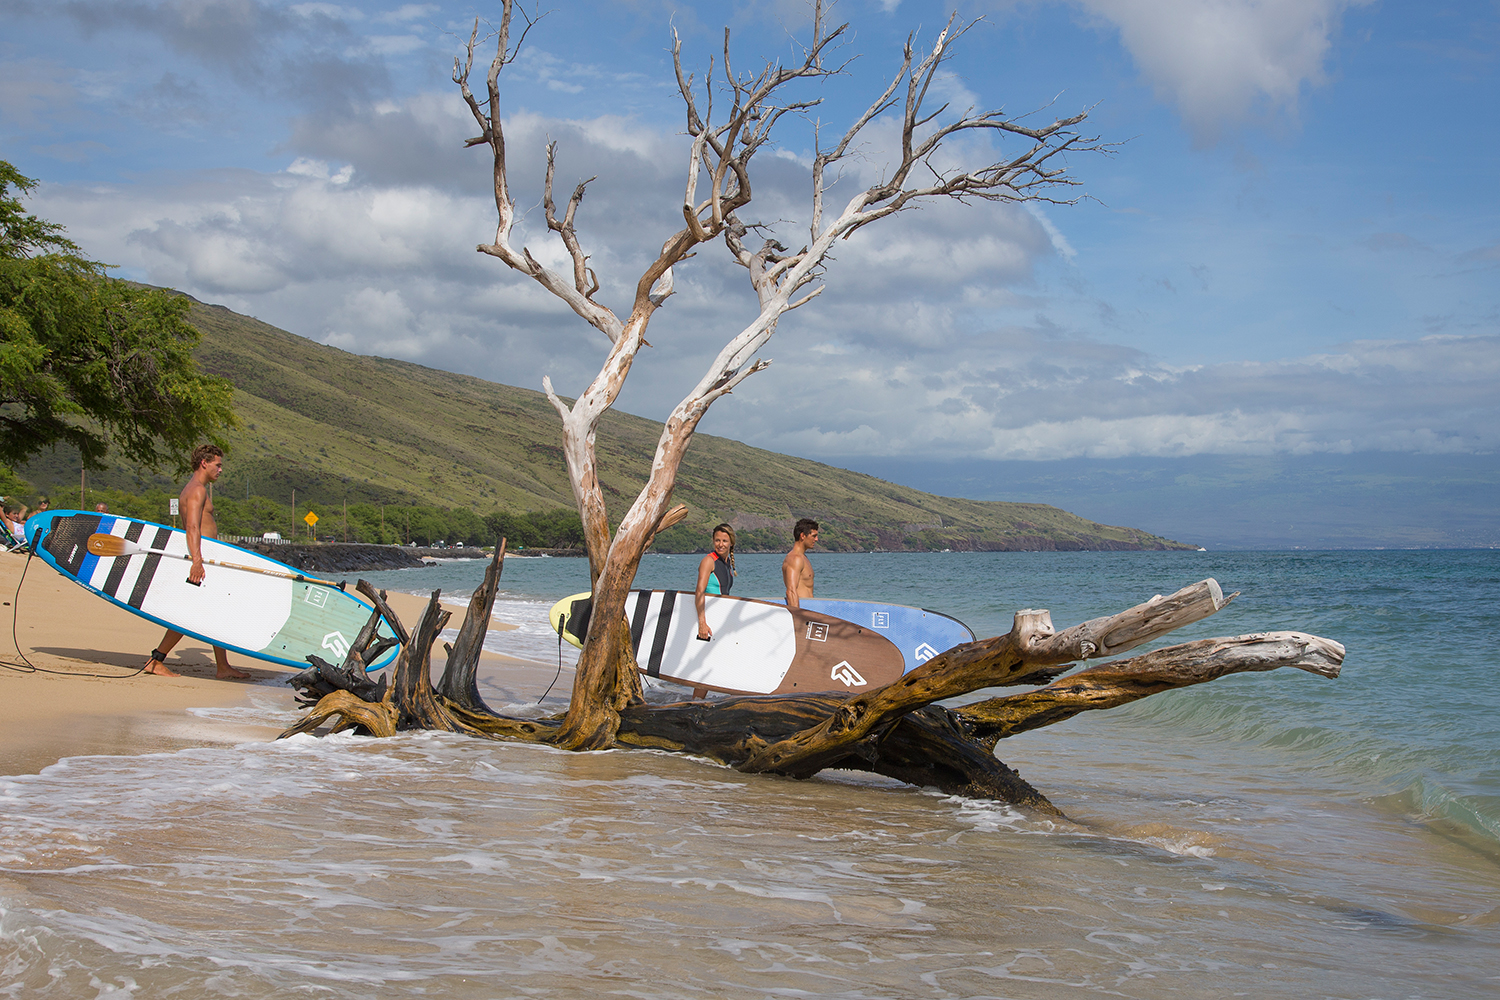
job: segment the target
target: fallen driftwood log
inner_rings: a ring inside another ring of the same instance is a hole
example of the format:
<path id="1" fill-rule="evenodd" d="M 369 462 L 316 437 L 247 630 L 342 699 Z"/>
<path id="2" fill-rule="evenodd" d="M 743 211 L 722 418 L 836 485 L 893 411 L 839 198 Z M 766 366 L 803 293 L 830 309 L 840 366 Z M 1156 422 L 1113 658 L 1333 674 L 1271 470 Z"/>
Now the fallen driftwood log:
<path id="1" fill-rule="evenodd" d="M 1273 632 L 1187 642 L 1070 673 L 1077 661 L 1115 656 L 1213 614 L 1231 601 L 1211 578 L 1121 612 L 1056 631 L 1046 610 L 1020 610 L 1009 633 L 952 648 L 884 688 L 854 696 L 835 694 L 732 698 L 653 705 L 637 700 L 621 709 L 612 747 L 657 749 L 700 755 L 741 770 L 805 778 L 827 768 L 864 770 L 961 795 L 998 799 L 1040 812 L 1057 813 L 1056 807 L 993 754 L 998 740 L 1068 719 L 1083 711 L 1111 708 L 1170 689 L 1203 683 L 1233 673 L 1292 667 L 1336 678 L 1346 650 L 1337 642 L 1297 632 Z M 560 743 L 562 715 L 537 720 L 495 714 L 478 695 L 476 672 L 506 552 L 503 541 L 474 594 L 437 686 L 431 683 L 431 650 L 450 616 L 433 595 L 409 633 L 379 593 L 362 580 L 357 587 L 377 608 L 341 666 L 318 663 L 290 681 L 318 700 L 308 715 L 281 735 L 354 727 L 379 738 L 414 729 L 443 730 L 493 740 Z M 375 628 L 383 616 L 402 644 L 390 684 L 371 685 L 362 668 L 375 657 Z M 954 708 L 936 704 L 976 690 L 1021 685 L 1035 689 Z"/>

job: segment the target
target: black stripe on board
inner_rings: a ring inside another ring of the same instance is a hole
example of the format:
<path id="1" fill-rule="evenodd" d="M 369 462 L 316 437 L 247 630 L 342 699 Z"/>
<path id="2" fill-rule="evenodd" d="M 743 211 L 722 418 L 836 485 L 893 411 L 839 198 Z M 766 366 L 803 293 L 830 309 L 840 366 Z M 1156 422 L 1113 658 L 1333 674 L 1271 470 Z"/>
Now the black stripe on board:
<path id="1" fill-rule="evenodd" d="M 114 598 L 131 559 L 130 554 L 114 557 L 108 576 L 102 588 L 102 593 Z"/>
<path id="2" fill-rule="evenodd" d="M 636 601 L 630 627 L 632 653 L 638 657 L 650 600 L 651 592 L 647 591 L 633 591 L 632 595 Z"/>
<path id="3" fill-rule="evenodd" d="M 115 597 L 120 584 L 126 572 L 130 562 L 131 556 L 127 555 L 115 558 L 102 591 L 110 597 Z M 133 521 L 128 523 L 124 537 L 126 541 L 137 542 L 145 526 L 143 522 Z"/>
<path id="4" fill-rule="evenodd" d="M 128 602 L 130 606 L 139 609 L 143 602 L 161 558 L 157 553 L 147 555 Z M 159 527 L 149 547 L 155 549 L 164 549 L 173 531 L 165 526 Z"/>
<path id="5" fill-rule="evenodd" d="M 647 669 L 647 676 L 660 677 L 660 670 L 678 592 L 674 590 L 663 591 L 662 605 L 658 617 Z"/>

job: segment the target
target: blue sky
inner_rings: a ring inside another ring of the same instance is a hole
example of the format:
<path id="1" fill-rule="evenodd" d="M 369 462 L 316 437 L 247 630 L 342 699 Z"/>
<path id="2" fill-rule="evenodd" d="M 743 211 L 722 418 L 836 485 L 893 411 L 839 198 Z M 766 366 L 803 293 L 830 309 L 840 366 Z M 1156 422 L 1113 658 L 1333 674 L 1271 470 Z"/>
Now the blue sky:
<path id="1" fill-rule="evenodd" d="M 1494 454 L 1500 437 L 1500 200 L 1496 194 L 1500 3 L 1399 4 L 1350 0 L 994 0 L 958 4 L 960 16 L 986 18 L 963 39 L 941 87 L 950 100 L 1011 111 L 1092 109 L 1092 129 L 1121 145 L 1113 156 L 1074 156 L 1070 166 L 1093 199 L 1073 206 L 936 206 L 863 230 L 830 267 L 824 296 L 786 319 L 766 352 L 776 363 L 715 406 L 702 429 L 773 449 L 857 466 L 861 460 L 988 461 L 1246 456 Z M 494 233 L 484 151 L 461 148 L 473 130 L 448 73 L 472 17 L 498 15 L 498 4 L 285 3 L 267 0 L 0 0 L 0 155 L 43 182 L 30 204 L 122 275 L 179 288 L 323 342 L 536 388 L 548 374 L 563 392 L 579 389 L 604 353 L 604 338 L 473 247 Z M 595 174 L 579 227 L 604 281 L 603 301 L 623 308 L 645 255 L 675 227 L 686 151 L 667 47 L 675 23 L 691 66 L 705 67 L 728 23 L 740 67 L 785 54 L 807 17 L 802 3 L 561 2 L 534 29 L 502 85 L 528 245 L 555 255 L 539 217 L 541 146 L 558 140 L 560 185 Z M 659 418 L 692 386 L 719 345 L 753 317 L 753 299 L 741 274 L 711 247 L 678 273 L 679 292 L 659 317 L 620 407 Z M 908 30 L 931 38 L 953 5 L 902 0 L 843 0 L 834 16 L 851 23 L 850 72 L 821 89 L 823 121 L 839 126 L 881 85 Z M 761 211 L 794 239 L 805 203 L 807 128 L 798 122 L 763 164 Z M 885 153 L 874 143 L 860 169 L 877 173 Z"/>

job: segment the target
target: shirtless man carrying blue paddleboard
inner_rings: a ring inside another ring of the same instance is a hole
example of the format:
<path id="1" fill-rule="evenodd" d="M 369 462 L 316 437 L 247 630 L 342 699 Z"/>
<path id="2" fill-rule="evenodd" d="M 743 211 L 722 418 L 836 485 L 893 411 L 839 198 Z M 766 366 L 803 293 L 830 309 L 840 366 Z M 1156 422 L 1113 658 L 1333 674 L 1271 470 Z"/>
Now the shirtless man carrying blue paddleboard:
<path id="1" fill-rule="evenodd" d="M 786 590 L 786 606 L 795 609 L 800 608 L 799 599 L 814 597 L 814 571 L 806 555 L 807 551 L 817 544 L 819 531 L 818 522 L 804 517 L 795 523 L 794 530 L 794 545 L 783 561 L 782 572 Z"/>
<path id="2" fill-rule="evenodd" d="M 187 548 L 192 560 L 188 581 L 200 585 L 206 574 L 201 552 L 202 537 L 217 538 L 217 528 L 209 486 L 219 478 L 223 470 L 223 452 L 213 444 L 204 444 L 195 449 L 191 456 L 193 471 L 179 498 L 179 505 L 184 521 Z M 152 653 L 142 672 L 166 676 L 180 676 L 165 665 L 165 658 L 182 637 L 182 633 L 169 629 L 160 644 Z M 228 663 L 226 650 L 214 646 L 217 679 L 248 679 L 252 674 L 234 668 Z"/>

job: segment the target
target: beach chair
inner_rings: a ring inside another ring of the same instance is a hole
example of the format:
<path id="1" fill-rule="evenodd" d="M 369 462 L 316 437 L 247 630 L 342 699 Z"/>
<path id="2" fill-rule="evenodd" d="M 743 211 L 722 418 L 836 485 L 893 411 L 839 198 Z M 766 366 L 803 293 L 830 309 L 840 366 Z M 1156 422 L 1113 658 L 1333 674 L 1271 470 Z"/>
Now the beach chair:
<path id="1" fill-rule="evenodd" d="M 0 519 L 0 544 L 8 551 L 20 552 L 24 553 L 28 551 L 27 543 L 16 538 L 5 520 Z"/>

